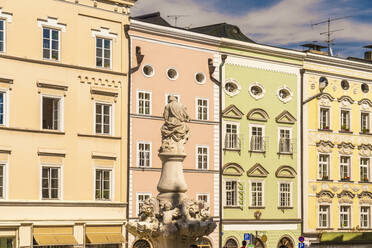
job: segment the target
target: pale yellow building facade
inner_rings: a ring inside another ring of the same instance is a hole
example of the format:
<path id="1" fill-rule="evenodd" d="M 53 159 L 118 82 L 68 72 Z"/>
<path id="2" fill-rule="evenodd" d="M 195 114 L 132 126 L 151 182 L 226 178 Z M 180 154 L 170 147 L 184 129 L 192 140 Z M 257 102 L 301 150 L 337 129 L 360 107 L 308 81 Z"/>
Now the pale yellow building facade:
<path id="1" fill-rule="evenodd" d="M 0 247 L 81 247 L 125 247 L 125 225 L 127 206 L 127 95 L 128 45 L 124 27 L 129 23 L 129 13 L 134 1 L 111 0 L 104 1 L 76 0 L 16 0 L 0 0 Z"/>

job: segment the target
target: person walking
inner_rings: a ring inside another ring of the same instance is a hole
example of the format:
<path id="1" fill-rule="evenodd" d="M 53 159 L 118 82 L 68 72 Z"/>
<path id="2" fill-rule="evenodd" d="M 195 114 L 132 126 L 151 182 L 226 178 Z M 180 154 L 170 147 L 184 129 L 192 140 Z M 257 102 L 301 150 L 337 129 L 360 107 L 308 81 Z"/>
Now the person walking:
<path id="1" fill-rule="evenodd" d="M 244 241 L 242 241 L 242 247 L 240 248 L 246 248 L 247 243 L 244 239 Z"/>

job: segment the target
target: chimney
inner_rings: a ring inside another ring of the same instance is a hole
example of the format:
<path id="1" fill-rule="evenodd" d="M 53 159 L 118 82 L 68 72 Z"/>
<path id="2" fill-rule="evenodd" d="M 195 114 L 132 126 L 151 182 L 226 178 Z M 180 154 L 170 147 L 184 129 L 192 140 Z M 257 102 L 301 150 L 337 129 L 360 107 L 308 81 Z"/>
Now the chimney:
<path id="1" fill-rule="evenodd" d="M 367 50 L 364 54 L 364 59 L 367 60 L 372 60 L 372 50 Z M 372 45 L 368 45 L 366 46 L 363 47 L 367 49 L 372 49 Z"/>

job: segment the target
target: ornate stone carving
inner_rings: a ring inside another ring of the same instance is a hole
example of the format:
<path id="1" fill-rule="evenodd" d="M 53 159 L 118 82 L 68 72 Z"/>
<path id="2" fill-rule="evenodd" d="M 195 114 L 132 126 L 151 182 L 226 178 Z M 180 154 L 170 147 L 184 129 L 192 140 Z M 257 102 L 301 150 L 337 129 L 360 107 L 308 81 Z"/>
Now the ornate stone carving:
<path id="1" fill-rule="evenodd" d="M 342 154 L 349 155 L 353 153 L 353 150 L 355 147 L 352 143 L 342 142 L 339 144 L 338 145 L 339 153 Z"/>
<path id="2" fill-rule="evenodd" d="M 316 143 L 317 149 L 319 152 L 326 153 L 331 153 L 332 151 L 332 147 L 333 149 L 334 145 L 331 141 L 320 140 L 320 141 Z"/>
<path id="3" fill-rule="evenodd" d="M 189 136 L 189 128 L 185 123 L 190 121 L 190 118 L 186 111 L 186 107 L 177 101 L 177 100 L 174 96 L 170 96 L 169 101 L 170 101 L 165 107 L 163 115 L 165 122 L 161 128 L 162 140 L 162 144 L 159 152 L 164 152 L 171 153 L 180 154 L 184 152 L 184 145 L 187 141 Z"/>
<path id="4" fill-rule="evenodd" d="M 349 96 L 343 95 L 345 96 L 342 96 L 336 100 L 338 100 L 338 102 L 348 102 L 349 104 L 353 104 L 354 102 L 354 100 Z"/>
<path id="5" fill-rule="evenodd" d="M 362 144 L 358 146 L 359 154 L 359 155 L 368 157 L 372 155 L 372 145 L 370 144 Z"/>
<path id="6" fill-rule="evenodd" d="M 317 199 L 318 198 L 325 197 L 333 198 L 335 195 L 335 194 L 328 190 L 322 190 L 316 194 Z"/>
<path id="7" fill-rule="evenodd" d="M 355 193 L 359 191 L 360 189 L 360 188 L 356 186 L 353 186 L 351 187 L 352 189 Z"/>
<path id="8" fill-rule="evenodd" d="M 339 198 L 339 203 L 341 203 L 352 204 L 353 202 L 351 199 L 347 198 L 341 198 L 340 200 Z"/>
<path id="9" fill-rule="evenodd" d="M 366 197 L 372 199 L 372 192 L 368 191 L 362 191 L 361 193 L 357 195 L 359 199 L 360 198 Z"/>
<path id="10" fill-rule="evenodd" d="M 351 198 L 351 199 L 355 197 L 355 193 L 354 195 L 351 191 L 345 190 L 344 189 L 341 193 L 337 194 L 338 199 L 339 198 L 343 197 L 347 197 Z"/>
<path id="11" fill-rule="evenodd" d="M 321 203 L 332 203 L 332 199 L 327 197 L 320 197 L 319 199 L 318 197 L 318 202 Z"/>
<path id="12" fill-rule="evenodd" d="M 358 102 L 359 105 L 366 105 L 370 107 L 372 107 L 372 101 L 366 98 L 362 99 L 359 101 Z"/>
<path id="13" fill-rule="evenodd" d="M 337 192 L 339 189 L 339 187 L 335 185 L 331 186 L 330 188 L 333 192 Z"/>

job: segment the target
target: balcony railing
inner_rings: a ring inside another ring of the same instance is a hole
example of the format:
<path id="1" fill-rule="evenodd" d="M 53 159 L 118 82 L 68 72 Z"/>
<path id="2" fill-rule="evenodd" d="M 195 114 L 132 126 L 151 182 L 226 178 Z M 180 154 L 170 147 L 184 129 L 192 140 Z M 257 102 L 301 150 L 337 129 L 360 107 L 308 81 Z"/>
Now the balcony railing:
<path id="1" fill-rule="evenodd" d="M 253 135 L 252 137 L 251 135 L 250 150 L 250 151 L 261 152 L 265 152 L 266 150 L 266 146 L 265 148 L 266 142 L 266 137 L 257 135 Z"/>
<path id="2" fill-rule="evenodd" d="M 226 149 L 235 150 L 240 150 L 240 139 L 238 134 L 227 133 L 225 137 L 225 144 L 224 148 Z"/>
<path id="3" fill-rule="evenodd" d="M 281 138 L 279 141 L 279 153 L 285 153 L 292 154 L 293 152 L 293 147 L 292 140 L 288 138 Z"/>

